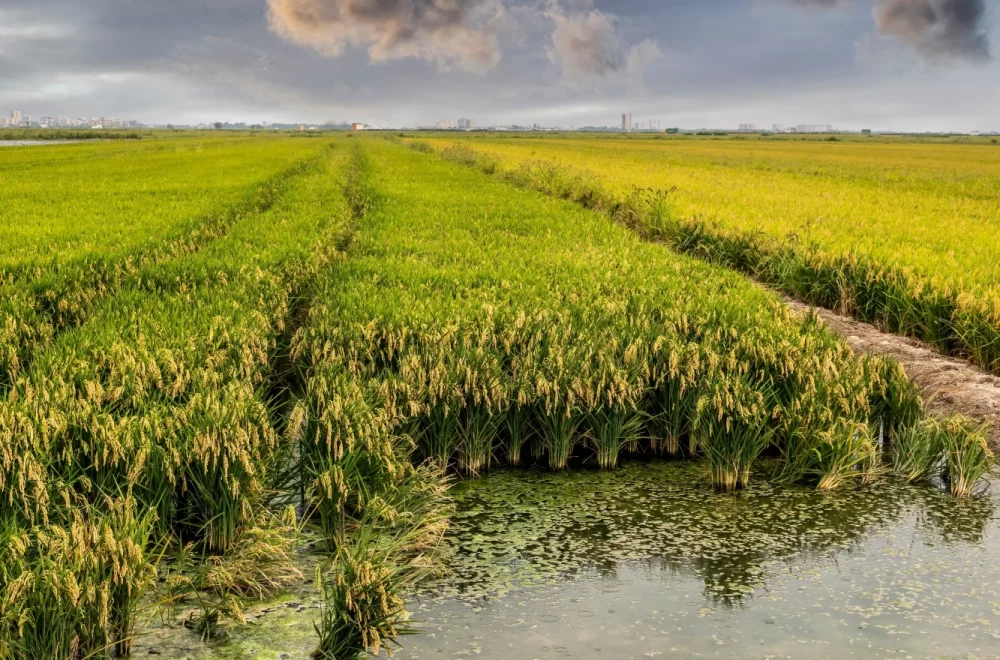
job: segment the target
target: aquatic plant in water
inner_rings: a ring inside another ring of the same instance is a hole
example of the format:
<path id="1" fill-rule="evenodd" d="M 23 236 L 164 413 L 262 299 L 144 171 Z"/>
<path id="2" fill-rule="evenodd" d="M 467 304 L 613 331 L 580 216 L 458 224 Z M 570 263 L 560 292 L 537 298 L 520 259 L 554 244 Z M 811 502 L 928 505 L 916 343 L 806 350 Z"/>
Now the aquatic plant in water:
<path id="1" fill-rule="evenodd" d="M 602 469 L 610 469 L 617 466 L 620 453 L 627 447 L 634 452 L 642 433 L 644 420 L 636 410 L 618 408 L 612 409 L 603 408 L 587 415 L 588 440 L 596 453 L 598 464 Z"/>
<path id="2" fill-rule="evenodd" d="M 987 442 L 985 426 L 978 424 L 971 420 L 960 415 L 955 415 L 944 421 L 947 432 L 942 435 L 944 456 L 946 468 L 945 477 L 952 494 L 959 497 L 967 497 L 972 494 L 977 483 L 993 466 L 995 457 Z"/>
<path id="3" fill-rule="evenodd" d="M 923 419 L 919 424 L 904 430 L 896 435 L 891 447 L 893 472 L 911 482 L 929 479 L 938 473 L 942 463 L 946 430 L 940 420 L 935 418 Z"/>

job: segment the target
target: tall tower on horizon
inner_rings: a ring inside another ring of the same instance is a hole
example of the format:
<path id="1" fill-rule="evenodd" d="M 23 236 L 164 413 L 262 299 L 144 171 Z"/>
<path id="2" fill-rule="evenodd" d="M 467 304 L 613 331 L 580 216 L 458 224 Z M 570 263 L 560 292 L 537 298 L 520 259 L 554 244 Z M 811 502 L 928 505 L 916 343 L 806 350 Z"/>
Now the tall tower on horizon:
<path id="1" fill-rule="evenodd" d="M 632 118 L 631 113 L 622 113 L 622 130 L 627 132 L 632 130 Z"/>

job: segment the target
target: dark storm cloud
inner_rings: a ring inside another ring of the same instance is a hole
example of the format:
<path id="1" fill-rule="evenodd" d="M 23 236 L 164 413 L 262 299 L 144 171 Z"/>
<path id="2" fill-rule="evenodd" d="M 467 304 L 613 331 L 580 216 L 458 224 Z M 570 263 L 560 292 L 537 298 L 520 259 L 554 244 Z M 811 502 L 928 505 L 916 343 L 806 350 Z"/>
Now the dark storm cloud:
<path id="1" fill-rule="evenodd" d="M 990 58 L 990 45 L 986 27 L 986 0 L 876 0 L 873 12 L 878 33 L 883 36 L 893 38 L 911 47 L 923 57 L 936 60 L 952 59 L 984 60 Z M 855 4 L 855 0 L 786 0 L 797 7 L 827 9 Z"/>
<path id="2" fill-rule="evenodd" d="M 985 27 L 986 9 L 985 0 L 881 0 L 875 9 L 875 17 L 880 33 L 893 37 L 911 46 L 924 56 L 931 58 L 962 58 L 974 60 L 982 60 L 990 58 L 990 46 Z"/>
<path id="3" fill-rule="evenodd" d="M 270 26 L 276 33 L 295 42 L 312 47 L 329 56 L 341 55 L 347 45 L 368 47 L 370 58 L 375 62 L 412 57 L 433 61 L 444 67 L 453 67 L 474 71 L 483 71 L 494 67 L 501 57 L 495 24 L 503 15 L 503 7 L 490 0 L 268 0 Z"/>

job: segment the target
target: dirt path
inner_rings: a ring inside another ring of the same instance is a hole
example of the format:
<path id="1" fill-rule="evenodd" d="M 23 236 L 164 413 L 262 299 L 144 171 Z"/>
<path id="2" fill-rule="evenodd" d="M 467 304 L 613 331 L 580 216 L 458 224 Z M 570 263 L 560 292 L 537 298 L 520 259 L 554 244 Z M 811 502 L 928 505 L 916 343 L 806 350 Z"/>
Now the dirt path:
<path id="1" fill-rule="evenodd" d="M 965 361 L 944 356 L 929 345 L 912 339 L 882 332 L 875 327 L 821 308 L 814 308 L 829 328 L 844 338 L 855 352 L 890 356 L 900 362 L 911 379 L 915 382 L 930 412 L 941 414 L 960 412 L 972 418 L 990 422 L 991 446 L 1000 450 L 1000 378 L 991 375 Z M 796 312 L 804 312 L 810 309 L 809 305 L 785 298 L 788 306 Z"/>

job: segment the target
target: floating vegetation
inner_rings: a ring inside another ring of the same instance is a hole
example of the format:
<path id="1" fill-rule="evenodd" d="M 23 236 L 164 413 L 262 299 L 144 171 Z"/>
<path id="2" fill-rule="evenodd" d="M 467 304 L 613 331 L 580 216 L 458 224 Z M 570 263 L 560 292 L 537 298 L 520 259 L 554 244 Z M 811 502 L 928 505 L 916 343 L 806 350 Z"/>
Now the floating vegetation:
<path id="1" fill-rule="evenodd" d="M 471 603 L 500 598 L 512 590 L 563 583 L 593 566 L 609 569 L 632 562 L 649 562 L 670 572 L 698 577 L 709 605 L 735 605 L 745 602 L 784 571 L 785 562 L 802 567 L 818 557 L 833 559 L 902 526 L 921 525 L 927 545 L 964 543 L 978 548 L 985 566 L 1000 549 L 988 526 L 997 522 L 996 500 L 992 496 L 971 500 L 957 500 L 936 489 L 907 485 L 901 480 L 884 480 L 868 488 L 822 493 L 808 487 L 775 485 L 770 478 L 780 472 L 780 461 L 763 459 L 757 463 L 762 475 L 737 493 L 714 492 L 704 483 L 704 466 L 696 461 L 630 462 L 611 472 L 579 471 L 556 475 L 540 470 L 504 470 L 481 480 L 462 483 L 453 490 L 458 505 L 444 546 L 450 570 L 430 592 Z M 980 547 L 987 536 L 991 539 L 989 552 Z"/>

